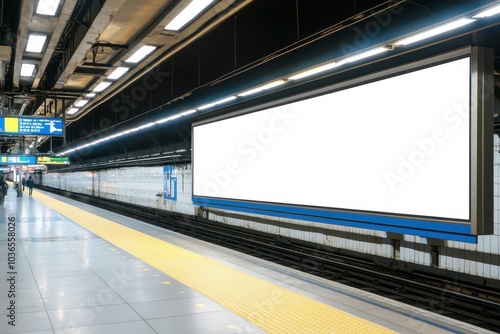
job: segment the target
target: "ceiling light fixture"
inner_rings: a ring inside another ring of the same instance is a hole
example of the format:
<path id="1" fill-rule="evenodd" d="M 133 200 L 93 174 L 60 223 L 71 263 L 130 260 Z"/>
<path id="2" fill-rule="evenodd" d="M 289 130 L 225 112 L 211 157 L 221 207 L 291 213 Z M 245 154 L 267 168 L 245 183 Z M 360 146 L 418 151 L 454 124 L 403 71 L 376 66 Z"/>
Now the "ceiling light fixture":
<path id="1" fill-rule="evenodd" d="M 36 13 L 42 15 L 47 15 L 54 16 L 56 13 L 59 6 L 60 0 L 39 0 L 38 7 L 37 5 Z"/>
<path id="2" fill-rule="evenodd" d="M 138 50 L 130 57 L 126 60 L 125 61 L 125 62 L 132 63 L 137 63 L 139 62 L 151 53 L 156 49 L 156 46 L 144 45 Z"/>
<path id="3" fill-rule="evenodd" d="M 99 84 L 93 89 L 93 92 L 101 92 L 111 85 L 111 82 L 105 81 L 104 81 Z"/>
<path id="4" fill-rule="evenodd" d="M 301 79 L 305 77 L 311 76 L 334 68 L 342 65 L 346 63 L 345 61 L 333 61 L 335 62 L 330 62 L 313 68 L 302 71 L 293 75 L 288 78 L 290 80 L 296 80 Z"/>
<path id="5" fill-rule="evenodd" d="M 246 91 L 238 94 L 237 96 L 243 97 L 246 96 L 260 92 L 264 90 L 270 89 L 283 84 L 287 81 L 280 79 L 269 83 Z"/>
<path id="6" fill-rule="evenodd" d="M 177 115 L 170 116 L 159 120 L 154 123 L 159 124 L 160 124 L 176 119 L 181 117 L 181 115 L 179 114 L 175 114 Z"/>
<path id="7" fill-rule="evenodd" d="M 107 78 L 111 80 L 116 80 L 123 76 L 126 72 L 128 72 L 130 68 L 126 67 L 117 67 Z"/>
<path id="8" fill-rule="evenodd" d="M 26 63 L 22 63 L 20 73 L 21 77 L 29 77 L 33 76 L 35 69 L 35 65 L 33 64 Z"/>
<path id="9" fill-rule="evenodd" d="M 212 0 L 194 0 L 188 5 L 164 28 L 165 30 L 178 31 L 195 17 L 206 8 L 214 1 Z"/>
<path id="10" fill-rule="evenodd" d="M 473 16 L 472 18 L 483 18 L 492 16 L 500 13 L 500 5 L 498 5 L 489 9 L 479 13 Z"/>
<path id="11" fill-rule="evenodd" d="M 233 100 L 236 99 L 236 96 L 230 96 L 225 98 L 206 104 L 201 106 L 195 109 L 198 110 L 204 110 L 217 105 L 223 104 L 225 103 Z"/>
<path id="12" fill-rule="evenodd" d="M 197 110 L 195 109 L 190 109 L 192 110 L 188 110 L 186 111 L 181 113 L 181 114 L 179 115 L 184 116 L 195 113 Z"/>
<path id="13" fill-rule="evenodd" d="M 72 115 L 78 112 L 80 110 L 77 108 L 73 108 L 69 109 L 66 113 L 69 115 Z"/>
<path id="14" fill-rule="evenodd" d="M 43 49 L 45 42 L 47 38 L 47 35 L 37 34 L 29 34 L 28 40 L 26 48 L 26 52 L 28 52 L 41 53 Z"/>
<path id="15" fill-rule="evenodd" d="M 344 59 L 343 62 L 347 63 L 357 61 L 366 58 L 388 51 L 390 49 L 388 49 L 384 47 L 381 47 L 370 50 L 354 55 Z"/>
<path id="16" fill-rule="evenodd" d="M 87 100 L 81 100 L 76 103 L 75 104 L 76 107 L 82 107 L 86 105 L 89 101 Z"/>
<path id="17" fill-rule="evenodd" d="M 394 45 L 398 46 L 402 45 L 406 45 L 423 40 L 424 39 L 432 37 L 442 33 L 444 33 L 463 26 L 471 23 L 476 21 L 472 19 L 462 18 L 463 19 L 456 20 L 446 24 L 441 25 L 436 27 L 408 37 L 400 40 L 394 43 Z"/>

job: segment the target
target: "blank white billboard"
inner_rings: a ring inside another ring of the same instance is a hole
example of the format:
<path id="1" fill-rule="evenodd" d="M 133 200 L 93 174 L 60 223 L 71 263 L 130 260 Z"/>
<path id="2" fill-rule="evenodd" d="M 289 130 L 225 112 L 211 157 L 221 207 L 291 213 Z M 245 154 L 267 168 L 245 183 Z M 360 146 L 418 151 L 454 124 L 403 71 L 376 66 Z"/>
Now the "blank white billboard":
<path id="1" fill-rule="evenodd" d="M 470 56 L 392 77 L 278 106 L 221 120 L 193 126 L 193 196 L 326 208 L 466 220 L 470 220 L 470 81 L 471 65 Z"/>

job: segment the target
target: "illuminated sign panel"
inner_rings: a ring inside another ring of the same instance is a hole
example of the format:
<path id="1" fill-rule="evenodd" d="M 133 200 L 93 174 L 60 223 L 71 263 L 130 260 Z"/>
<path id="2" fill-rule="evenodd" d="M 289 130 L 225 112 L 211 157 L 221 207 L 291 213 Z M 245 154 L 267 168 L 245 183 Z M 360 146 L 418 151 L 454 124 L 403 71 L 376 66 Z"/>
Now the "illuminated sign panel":
<path id="1" fill-rule="evenodd" d="M 19 135 L 35 135 L 58 136 L 62 136 L 64 123 L 63 118 L 57 117 L 26 117 L 4 116 L 0 116 L 0 133 Z"/>
<path id="2" fill-rule="evenodd" d="M 0 160 L 2 164 L 36 164 L 37 162 L 37 157 L 35 156 L 28 156 L 0 155 Z"/>
<path id="3" fill-rule="evenodd" d="M 69 157 L 59 156 L 40 156 L 38 157 L 37 158 L 37 163 L 40 164 L 70 164 Z"/>
<path id="4" fill-rule="evenodd" d="M 490 207 L 478 201 L 478 194 L 493 179 L 488 160 L 493 151 L 491 144 L 493 135 L 479 120 L 476 101 L 482 97 L 469 98 L 478 78 L 471 79 L 471 67 L 477 66 L 471 60 L 470 51 L 467 55 L 455 55 L 453 59 L 441 57 L 406 66 L 338 85 L 284 100 L 257 111 L 250 109 L 227 118 L 201 122 L 193 126 L 193 202 L 197 205 L 343 225 L 439 238 L 475 242 L 475 235 L 488 232 L 492 226 Z"/>

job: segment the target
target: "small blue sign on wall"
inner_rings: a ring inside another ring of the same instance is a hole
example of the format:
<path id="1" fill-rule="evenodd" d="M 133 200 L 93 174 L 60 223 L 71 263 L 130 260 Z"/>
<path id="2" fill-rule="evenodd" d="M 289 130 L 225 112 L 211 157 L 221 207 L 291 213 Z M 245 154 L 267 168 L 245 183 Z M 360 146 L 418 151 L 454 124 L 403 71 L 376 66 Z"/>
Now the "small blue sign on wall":
<path id="1" fill-rule="evenodd" d="M 177 170 L 175 166 L 164 166 L 163 173 L 163 198 L 175 201 L 177 200 Z"/>

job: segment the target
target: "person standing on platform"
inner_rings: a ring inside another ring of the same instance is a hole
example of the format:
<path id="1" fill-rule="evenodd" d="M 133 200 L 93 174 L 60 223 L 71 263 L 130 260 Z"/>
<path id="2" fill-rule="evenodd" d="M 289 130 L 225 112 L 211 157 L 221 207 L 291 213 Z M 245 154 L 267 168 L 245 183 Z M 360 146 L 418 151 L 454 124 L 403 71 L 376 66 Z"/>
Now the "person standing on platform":
<path id="1" fill-rule="evenodd" d="M 22 189 L 24 192 L 26 184 L 26 180 L 24 176 L 22 179 Z"/>
<path id="2" fill-rule="evenodd" d="M 26 186 L 28 187 L 29 191 L 29 195 L 31 196 L 33 191 L 34 183 L 34 179 L 33 181 L 32 176 L 29 176 L 28 180 L 26 182 Z"/>
<path id="3" fill-rule="evenodd" d="M 0 175 L 0 206 L 3 206 L 5 198 L 5 197 L 7 194 L 8 185 L 7 185 L 5 180 L 3 177 L 3 175 Z"/>

